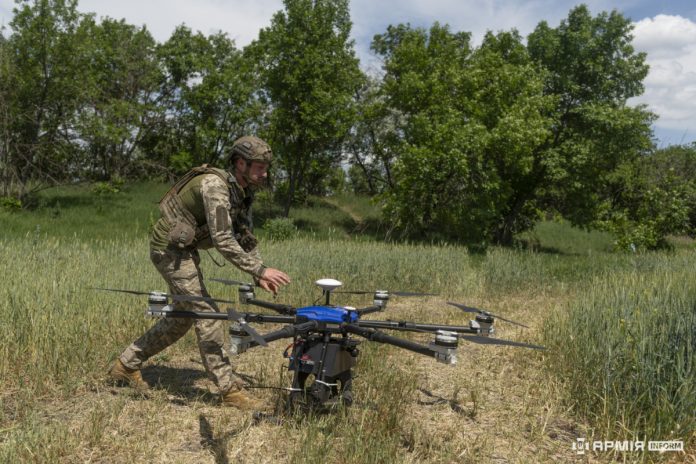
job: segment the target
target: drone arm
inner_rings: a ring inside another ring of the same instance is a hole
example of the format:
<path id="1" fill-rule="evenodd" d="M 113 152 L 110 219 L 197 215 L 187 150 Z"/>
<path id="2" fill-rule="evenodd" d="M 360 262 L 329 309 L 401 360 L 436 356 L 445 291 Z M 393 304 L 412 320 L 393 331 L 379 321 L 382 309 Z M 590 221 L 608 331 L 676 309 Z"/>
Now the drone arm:
<path id="1" fill-rule="evenodd" d="M 292 324 L 298 322 L 296 316 L 277 315 L 273 315 L 254 313 L 241 313 L 244 318 L 247 322 L 262 323 L 283 323 Z"/>
<path id="2" fill-rule="evenodd" d="M 381 311 L 383 308 L 383 306 L 379 306 L 375 305 L 374 306 L 370 306 L 365 308 L 362 308 L 357 310 L 358 314 L 361 316 L 375 312 Z"/>
<path id="3" fill-rule="evenodd" d="M 189 311 L 178 311 L 174 310 L 170 311 L 166 310 L 151 310 L 150 314 L 157 317 L 172 318 L 186 318 L 203 319 L 224 320 L 228 320 L 228 312 L 211 312 Z"/>
<path id="4" fill-rule="evenodd" d="M 427 346 L 396 337 L 394 337 L 378 331 L 366 328 L 353 324 L 347 324 L 342 328 L 347 332 L 363 337 L 371 341 L 388 344 L 424 355 L 437 358 L 440 353 Z"/>
<path id="5" fill-rule="evenodd" d="M 265 308 L 273 310 L 281 314 L 294 314 L 295 311 L 294 308 L 288 305 L 272 303 L 251 298 L 246 300 L 246 303 Z"/>
<path id="6" fill-rule="evenodd" d="M 299 334 L 315 329 L 318 325 L 318 321 L 309 321 L 296 325 L 290 325 L 276 331 L 265 334 L 261 337 L 267 342 L 270 342 L 285 338 L 292 338 Z M 251 347 L 257 346 L 259 344 L 252 340 L 249 345 Z"/>
<path id="7" fill-rule="evenodd" d="M 439 330 L 452 331 L 450 332 L 477 334 L 478 333 L 478 329 L 467 326 L 459 326 L 441 325 L 416 323 L 405 321 L 377 321 L 367 320 L 365 321 L 360 321 L 357 323 L 360 327 L 380 329 L 387 329 L 405 331 L 418 331 L 435 332 Z"/>

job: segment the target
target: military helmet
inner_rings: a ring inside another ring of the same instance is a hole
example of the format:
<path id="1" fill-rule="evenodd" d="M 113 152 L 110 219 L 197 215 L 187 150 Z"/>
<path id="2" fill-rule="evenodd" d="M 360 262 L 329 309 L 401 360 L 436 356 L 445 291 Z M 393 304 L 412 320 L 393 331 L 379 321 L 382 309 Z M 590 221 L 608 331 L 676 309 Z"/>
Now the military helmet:
<path id="1" fill-rule="evenodd" d="M 271 163 L 272 159 L 272 151 L 269 145 L 261 139 L 255 136 L 243 136 L 234 142 L 231 150 L 230 161 L 232 161 L 240 156 L 248 162 L 255 161 Z"/>

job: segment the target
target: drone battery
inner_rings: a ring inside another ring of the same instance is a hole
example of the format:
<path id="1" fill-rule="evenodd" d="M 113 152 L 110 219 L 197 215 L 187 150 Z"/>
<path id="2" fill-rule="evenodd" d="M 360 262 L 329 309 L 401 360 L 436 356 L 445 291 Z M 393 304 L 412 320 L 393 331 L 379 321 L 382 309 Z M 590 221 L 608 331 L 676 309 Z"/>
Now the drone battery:
<path id="1" fill-rule="evenodd" d="M 349 370 L 356 365 L 356 360 L 352 353 L 355 349 L 355 345 L 346 345 L 343 341 L 332 339 L 326 344 L 326 348 L 323 367 L 322 366 L 323 375 L 330 377 L 335 377 Z M 320 339 L 310 339 L 307 344 L 307 348 L 299 357 L 298 363 L 291 359 L 289 370 L 298 370 L 302 372 L 319 374 L 315 372 L 319 365 L 318 361 L 322 358 L 323 344 Z"/>

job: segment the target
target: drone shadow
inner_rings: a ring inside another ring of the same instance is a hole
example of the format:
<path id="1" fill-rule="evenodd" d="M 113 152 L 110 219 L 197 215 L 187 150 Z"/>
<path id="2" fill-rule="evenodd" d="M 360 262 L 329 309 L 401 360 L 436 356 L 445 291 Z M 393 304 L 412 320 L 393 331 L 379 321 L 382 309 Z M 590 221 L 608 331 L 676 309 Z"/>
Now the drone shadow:
<path id="1" fill-rule="evenodd" d="M 449 399 L 436 395 L 429 391 L 423 388 L 417 389 L 422 393 L 428 397 L 433 399 L 433 401 L 427 401 L 419 400 L 416 402 L 420 405 L 430 406 L 442 404 L 447 404 L 455 413 L 469 417 L 474 418 L 476 414 L 475 408 L 468 409 L 463 407 L 457 401 L 453 399 Z"/>

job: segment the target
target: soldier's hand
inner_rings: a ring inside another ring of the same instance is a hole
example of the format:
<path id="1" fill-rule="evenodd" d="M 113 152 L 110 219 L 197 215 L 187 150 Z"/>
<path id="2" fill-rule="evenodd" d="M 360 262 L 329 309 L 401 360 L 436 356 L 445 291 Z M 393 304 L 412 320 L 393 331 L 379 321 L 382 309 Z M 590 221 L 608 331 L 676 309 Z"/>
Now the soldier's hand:
<path id="1" fill-rule="evenodd" d="M 276 295 L 278 291 L 281 286 L 289 284 L 291 280 L 288 275 L 281 271 L 273 268 L 266 268 L 264 272 L 259 281 L 259 285 L 264 289 Z"/>

